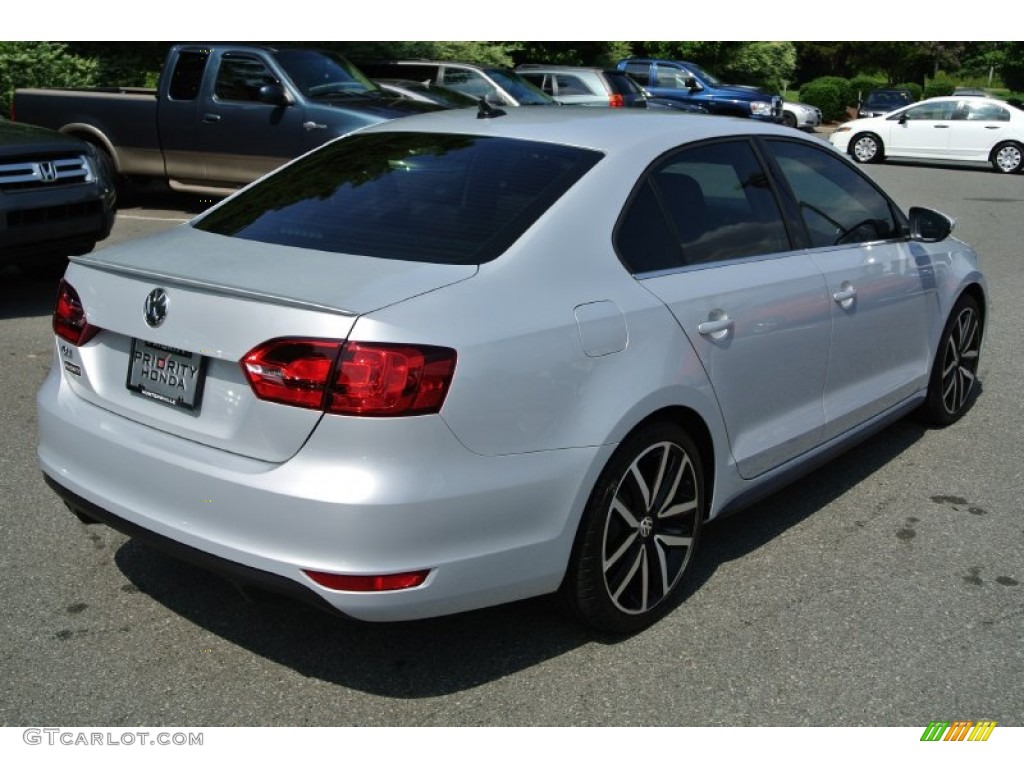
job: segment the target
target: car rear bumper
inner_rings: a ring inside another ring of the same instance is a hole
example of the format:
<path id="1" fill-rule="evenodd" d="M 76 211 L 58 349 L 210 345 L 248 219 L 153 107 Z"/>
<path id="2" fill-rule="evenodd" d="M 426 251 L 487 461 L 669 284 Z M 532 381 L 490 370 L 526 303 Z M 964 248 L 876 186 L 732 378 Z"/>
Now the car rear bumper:
<path id="1" fill-rule="evenodd" d="M 290 460 L 277 464 L 248 459 L 142 426 L 78 398 L 67 386 L 57 366 L 39 392 L 40 464 L 48 480 L 73 509 L 232 579 L 294 596 L 358 619 L 376 621 L 416 619 L 489 606 L 556 590 L 564 573 L 579 516 L 595 476 L 615 446 L 581 448 L 482 458 L 464 448 L 437 416 L 402 420 L 325 418 L 304 447 Z M 305 570 L 352 575 L 380 575 L 429 569 L 427 580 L 416 588 L 384 592 L 345 592 L 323 588 L 307 576 Z M 370 429 L 378 433 L 373 444 L 365 438 Z"/>

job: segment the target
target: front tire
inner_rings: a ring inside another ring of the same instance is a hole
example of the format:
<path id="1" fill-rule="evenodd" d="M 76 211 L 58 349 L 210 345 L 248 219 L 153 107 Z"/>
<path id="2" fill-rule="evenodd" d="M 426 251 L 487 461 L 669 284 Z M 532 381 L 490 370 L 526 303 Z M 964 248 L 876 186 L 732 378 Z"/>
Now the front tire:
<path id="1" fill-rule="evenodd" d="M 1020 173 L 1024 167 L 1024 148 L 1016 142 L 1005 142 L 998 145 L 993 149 L 990 160 L 995 171 L 999 173 L 1008 174 Z"/>
<path id="2" fill-rule="evenodd" d="M 572 612 L 596 629 L 617 633 L 632 633 L 650 626 L 674 607 L 686 573 L 690 570 L 703 521 L 705 501 L 701 459 L 696 446 L 684 430 L 672 423 L 658 423 L 646 426 L 628 438 L 613 455 L 595 485 L 581 521 L 568 571 L 559 594 Z"/>
<path id="3" fill-rule="evenodd" d="M 874 134 L 870 133 L 863 133 L 856 136 L 850 141 L 850 155 L 859 163 L 873 163 L 880 162 L 884 156 L 884 146 L 880 138 Z"/>
<path id="4" fill-rule="evenodd" d="M 982 333 L 982 320 L 979 305 L 973 297 L 964 294 L 958 301 L 951 312 L 943 331 L 930 379 L 927 398 L 921 412 L 927 422 L 936 426 L 946 426 L 955 422 L 970 408 L 976 388 Z"/>
<path id="5" fill-rule="evenodd" d="M 797 121 L 794 114 L 790 112 L 784 112 L 782 117 L 782 121 L 785 126 L 796 129 L 797 125 Z"/>

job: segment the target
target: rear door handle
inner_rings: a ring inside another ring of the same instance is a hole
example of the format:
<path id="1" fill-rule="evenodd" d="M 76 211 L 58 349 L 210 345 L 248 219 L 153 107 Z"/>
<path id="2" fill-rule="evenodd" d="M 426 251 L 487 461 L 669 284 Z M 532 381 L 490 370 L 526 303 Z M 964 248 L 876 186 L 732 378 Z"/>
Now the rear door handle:
<path id="1" fill-rule="evenodd" d="M 840 290 L 832 294 L 833 300 L 845 309 L 849 309 L 852 305 L 857 295 L 856 289 L 849 282 L 844 282 Z"/>

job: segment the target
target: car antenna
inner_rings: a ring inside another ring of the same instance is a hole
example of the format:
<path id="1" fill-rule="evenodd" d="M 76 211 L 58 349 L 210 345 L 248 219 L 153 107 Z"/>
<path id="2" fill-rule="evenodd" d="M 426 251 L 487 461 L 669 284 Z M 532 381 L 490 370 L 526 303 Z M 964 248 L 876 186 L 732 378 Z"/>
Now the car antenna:
<path id="1" fill-rule="evenodd" d="M 507 114 L 504 110 L 498 108 L 489 103 L 486 98 L 482 96 L 479 100 L 478 105 L 478 110 L 477 119 L 486 119 L 503 116 Z"/>

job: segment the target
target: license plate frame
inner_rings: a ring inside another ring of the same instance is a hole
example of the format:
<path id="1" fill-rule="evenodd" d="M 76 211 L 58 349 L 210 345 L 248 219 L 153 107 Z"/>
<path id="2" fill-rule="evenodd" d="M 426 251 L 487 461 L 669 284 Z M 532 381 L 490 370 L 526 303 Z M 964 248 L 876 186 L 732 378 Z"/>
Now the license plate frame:
<path id="1" fill-rule="evenodd" d="M 198 354 L 133 337 L 127 373 L 126 387 L 132 391 L 167 406 L 192 412 L 198 411 L 201 404 L 206 370 L 206 358 Z"/>

